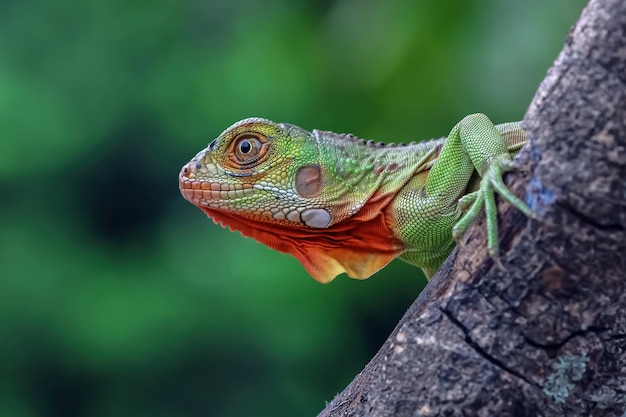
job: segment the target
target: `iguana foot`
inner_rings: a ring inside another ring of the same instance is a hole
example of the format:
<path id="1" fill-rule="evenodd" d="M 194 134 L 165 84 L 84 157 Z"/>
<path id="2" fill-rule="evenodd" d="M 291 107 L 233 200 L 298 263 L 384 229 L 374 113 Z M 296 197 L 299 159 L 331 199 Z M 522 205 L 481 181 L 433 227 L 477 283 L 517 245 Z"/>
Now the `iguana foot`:
<path id="1" fill-rule="evenodd" d="M 535 217 L 530 208 L 510 191 L 503 181 L 503 173 L 513 169 L 513 162 L 507 154 L 492 161 L 483 176 L 478 190 L 462 197 L 458 203 L 458 209 L 465 213 L 455 225 L 452 232 L 455 240 L 459 245 L 462 237 L 477 217 L 484 205 L 487 226 L 488 246 L 488 252 L 498 267 L 502 267 L 499 254 L 497 214 L 494 191 L 498 193 L 501 197 L 530 218 Z"/>

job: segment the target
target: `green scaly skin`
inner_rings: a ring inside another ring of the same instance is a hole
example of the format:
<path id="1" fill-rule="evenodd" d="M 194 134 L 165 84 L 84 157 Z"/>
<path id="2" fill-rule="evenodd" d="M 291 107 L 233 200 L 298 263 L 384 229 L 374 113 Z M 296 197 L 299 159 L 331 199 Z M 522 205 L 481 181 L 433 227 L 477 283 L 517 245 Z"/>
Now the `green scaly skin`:
<path id="1" fill-rule="evenodd" d="M 328 282 L 343 271 L 353 278 L 367 278 L 396 257 L 423 269 L 428 277 L 432 276 L 452 250 L 459 239 L 484 208 L 487 222 L 489 252 L 499 265 L 497 222 L 494 192 L 531 218 L 531 210 L 504 185 L 501 175 L 512 168 L 512 158 L 528 139 L 519 122 L 494 125 L 484 114 L 474 114 L 466 117 L 454 127 L 447 138 L 407 145 L 384 145 L 362 140 L 350 135 L 314 130 L 310 132 L 289 124 L 277 124 L 261 118 L 245 119 L 231 126 L 182 168 L 179 178 L 181 194 L 217 222 L 276 249 L 296 256 L 312 276 L 320 282 Z"/>

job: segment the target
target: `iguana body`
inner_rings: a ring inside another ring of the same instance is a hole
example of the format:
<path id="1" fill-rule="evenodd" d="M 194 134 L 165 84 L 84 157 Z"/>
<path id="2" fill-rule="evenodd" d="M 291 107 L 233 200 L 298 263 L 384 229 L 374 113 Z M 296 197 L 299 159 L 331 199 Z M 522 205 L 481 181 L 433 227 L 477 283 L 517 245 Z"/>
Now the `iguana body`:
<path id="1" fill-rule="evenodd" d="M 490 253 L 497 259 L 498 248 L 494 190 L 527 215 L 532 215 L 527 206 L 510 192 L 502 182 L 502 172 L 510 169 L 511 159 L 526 142 L 526 135 L 517 122 L 494 126 L 484 114 L 474 114 L 466 117 L 454 127 L 447 138 L 405 145 L 386 145 L 363 140 L 350 135 L 314 130 L 310 132 L 289 124 L 277 124 L 264 119 L 254 118 L 242 120 L 229 128 L 184 166 L 178 178 L 182 195 L 214 220 L 275 249 L 295 256 L 315 279 L 325 283 L 344 271 L 352 278 L 367 278 L 397 257 L 423 269 L 428 276 L 432 275 L 454 248 L 456 236 L 461 235 L 484 206 L 486 211 Z"/>

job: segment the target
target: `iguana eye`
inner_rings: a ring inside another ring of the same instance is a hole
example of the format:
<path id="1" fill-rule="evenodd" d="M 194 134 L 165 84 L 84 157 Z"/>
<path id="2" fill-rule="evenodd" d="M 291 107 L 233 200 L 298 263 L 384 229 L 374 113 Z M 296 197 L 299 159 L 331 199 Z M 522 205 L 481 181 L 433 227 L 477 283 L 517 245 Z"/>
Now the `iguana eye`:
<path id="1" fill-rule="evenodd" d="M 251 163 L 256 162 L 263 153 L 263 146 L 265 142 L 262 137 L 252 134 L 245 134 L 235 139 L 231 149 L 234 157 L 234 162 L 245 165 Z"/>
<path id="2" fill-rule="evenodd" d="M 242 154 L 247 154 L 251 151 L 252 147 L 252 146 L 248 140 L 244 139 L 240 142 L 239 143 L 239 152 Z"/>

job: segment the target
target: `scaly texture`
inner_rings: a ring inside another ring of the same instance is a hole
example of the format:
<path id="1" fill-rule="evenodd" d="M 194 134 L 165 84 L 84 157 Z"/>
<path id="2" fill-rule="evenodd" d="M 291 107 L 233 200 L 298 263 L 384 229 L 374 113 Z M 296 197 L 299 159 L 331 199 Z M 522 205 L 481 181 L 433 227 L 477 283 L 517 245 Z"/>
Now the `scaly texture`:
<path id="1" fill-rule="evenodd" d="M 200 208 L 217 223 L 227 226 L 272 248 L 295 256 L 315 279 L 325 283 L 344 272 L 353 278 L 367 278 L 397 257 L 423 269 L 428 276 L 432 275 L 455 246 L 455 239 L 463 233 L 484 207 L 486 211 L 490 253 L 497 261 L 498 249 L 494 191 L 528 215 L 531 211 L 505 187 L 502 181 L 502 172 L 511 168 L 511 158 L 526 141 L 526 135 L 517 122 L 495 126 L 485 115 L 475 114 L 466 117 L 452 129 L 448 138 L 406 145 L 387 145 L 359 139 L 352 135 L 314 130 L 310 132 L 289 124 L 277 124 L 261 118 L 245 119 L 231 126 L 181 169 L 179 176 L 180 191 L 186 199 Z"/>

